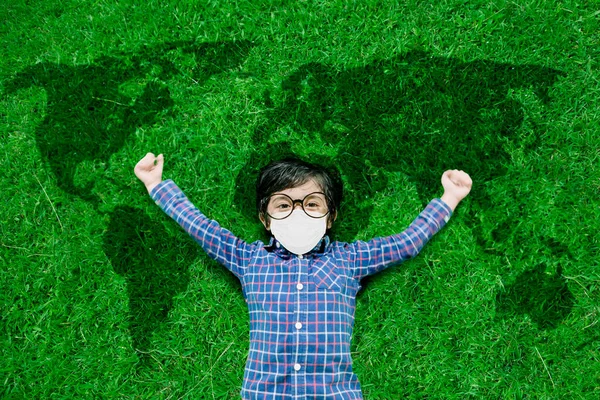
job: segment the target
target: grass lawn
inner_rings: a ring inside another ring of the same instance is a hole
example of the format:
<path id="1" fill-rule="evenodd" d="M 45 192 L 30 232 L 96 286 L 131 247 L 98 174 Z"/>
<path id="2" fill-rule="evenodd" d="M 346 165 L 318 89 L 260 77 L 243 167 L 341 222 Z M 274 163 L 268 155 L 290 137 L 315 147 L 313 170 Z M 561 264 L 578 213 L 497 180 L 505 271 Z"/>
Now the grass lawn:
<path id="1" fill-rule="evenodd" d="M 288 154 L 338 167 L 345 184 L 344 202 L 332 234 L 336 240 L 350 241 L 395 233 L 405 228 L 431 198 L 442 196 L 440 177 L 445 169 L 463 169 L 473 177 L 475 187 L 446 226 L 415 259 L 364 280 L 358 299 L 351 356 L 366 399 L 600 399 L 600 4 L 596 1 L 361 1 L 167 1 L 11 0 L 0 8 L 0 202 L 0 398 L 11 399 L 120 398 L 199 399 L 238 399 L 248 347 L 248 314 L 237 278 L 211 259 L 151 201 L 132 169 L 146 151 L 165 154 L 165 178 L 173 178 L 202 212 L 247 241 L 267 240 L 254 208 L 254 180 L 261 165 Z"/>

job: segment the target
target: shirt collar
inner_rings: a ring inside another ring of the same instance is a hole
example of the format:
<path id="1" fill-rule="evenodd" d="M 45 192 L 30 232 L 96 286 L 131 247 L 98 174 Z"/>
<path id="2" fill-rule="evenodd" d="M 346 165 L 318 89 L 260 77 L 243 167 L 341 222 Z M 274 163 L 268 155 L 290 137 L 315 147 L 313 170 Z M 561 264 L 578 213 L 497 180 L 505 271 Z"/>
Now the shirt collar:
<path id="1" fill-rule="evenodd" d="M 265 248 L 269 251 L 273 252 L 283 258 L 290 258 L 293 254 L 286 249 L 280 242 L 275 239 L 275 237 L 271 236 L 269 243 Z M 305 255 L 312 255 L 314 256 L 323 254 L 327 251 L 330 244 L 330 240 L 328 236 L 329 235 L 325 235 L 310 252 Z"/>

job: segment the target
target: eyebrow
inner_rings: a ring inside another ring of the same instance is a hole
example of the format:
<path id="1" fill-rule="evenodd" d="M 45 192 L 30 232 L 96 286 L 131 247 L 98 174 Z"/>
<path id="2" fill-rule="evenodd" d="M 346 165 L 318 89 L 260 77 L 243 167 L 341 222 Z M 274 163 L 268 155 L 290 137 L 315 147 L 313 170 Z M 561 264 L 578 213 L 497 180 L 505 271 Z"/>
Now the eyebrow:
<path id="1" fill-rule="evenodd" d="M 324 192 L 320 191 L 315 191 L 308 193 L 302 198 L 297 198 L 295 199 L 291 197 L 291 196 L 284 193 L 278 192 L 276 192 L 269 196 L 270 197 L 272 197 L 277 195 L 281 195 L 286 196 L 292 199 L 293 200 L 303 200 L 307 197 L 313 194 L 317 194 L 316 193 L 324 195 L 326 198 L 326 194 Z"/>
<path id="2" fill-rule="evenodd" d="M 315 185 L 317 189 L 309 193 L 309 194 L 318 192 L 319 193 L 325 193 L 324 191 L 325 189 L 322 184 L 313 179 L 314 180 L 312 180 Z M 281 192 L 283 191 L 292 189 L 296 189 L 308 183 L 308 181 L 298 185 L 294 186 L 285 188 L 279 191 L 277 191 L 271 194 L 271 196 L 278 194 L 286 194 Z"/>

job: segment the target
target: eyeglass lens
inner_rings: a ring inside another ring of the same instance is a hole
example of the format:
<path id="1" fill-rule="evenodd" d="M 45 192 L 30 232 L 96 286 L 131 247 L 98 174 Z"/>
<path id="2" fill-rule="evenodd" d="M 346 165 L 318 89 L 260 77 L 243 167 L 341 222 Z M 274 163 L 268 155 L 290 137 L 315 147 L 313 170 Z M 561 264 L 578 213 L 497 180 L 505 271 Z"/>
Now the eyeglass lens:
<path id="1" fill-rule="evenodd" d="M 294 200 L 284 194 L 277 194 L 270 197 L 267 209 L 267 213 L 271 218 L 278 219 L 283 219 L 289 216 L 293 212 L 296 203 L 300 203 L 305 213 L 311 217 L 316 218 L 324 217 L 328 212 L 327 202 L 324 193 L 316 192 L 307 195 L 303 200 Z"/>

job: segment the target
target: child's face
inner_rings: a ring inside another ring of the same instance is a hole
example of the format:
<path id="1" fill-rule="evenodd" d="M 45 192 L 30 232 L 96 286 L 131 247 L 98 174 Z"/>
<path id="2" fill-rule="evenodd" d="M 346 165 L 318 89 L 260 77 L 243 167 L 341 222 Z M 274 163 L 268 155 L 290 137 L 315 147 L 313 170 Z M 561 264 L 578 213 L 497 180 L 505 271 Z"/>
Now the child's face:
<path id="1" fill-rule="evenodd" d="M 288 196 L 293 200 L 302 200 L 308 195 L 315 192 L 322 192 L 323 190 L 319 184 L 312 179 L 304 184 L 293 188 L 289 188 L 284 190 L 273 193 L 274 194 L 284 194 Z M 270 230 L 269 222 L 265 218 L 263 215 L 258 215 L 261 221 L 267 230 Z M 332 221 L 337 217 L 334 214 L 333 219 L 328 218 L 327 228 L 330 229 L 332 225 Z"/>

